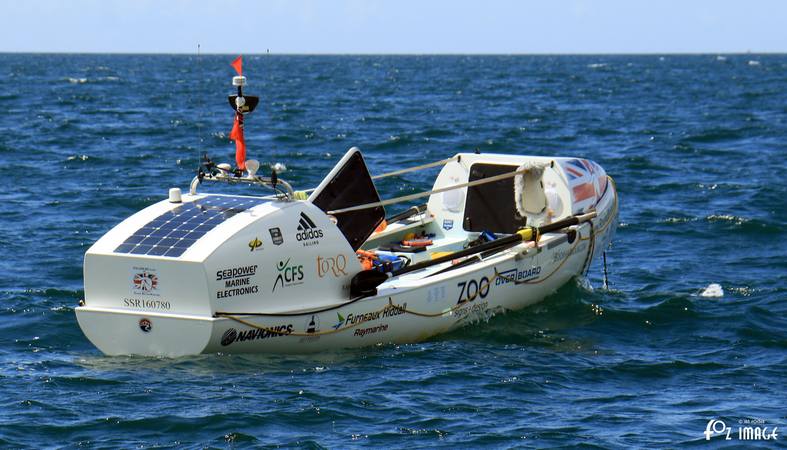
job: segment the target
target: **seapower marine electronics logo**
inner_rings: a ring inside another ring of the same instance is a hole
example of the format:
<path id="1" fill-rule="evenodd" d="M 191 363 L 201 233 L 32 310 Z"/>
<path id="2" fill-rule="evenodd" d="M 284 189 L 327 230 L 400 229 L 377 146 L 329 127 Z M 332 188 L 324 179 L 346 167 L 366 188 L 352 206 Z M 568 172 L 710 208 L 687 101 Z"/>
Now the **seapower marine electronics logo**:
<path id="1" fill-rule="evenodd" d="M 275 292 L 278 287 L 283 287 L 301 284 L 304 277 L 303 270 L 303 265 L 290 265 L 291 258 L 289 258 L 285 261 L 279 261 L 277 265 L 278 275 L 275 281 L 271 292 Z"/>
<path id="2" fill-rule="evenodd" d="M 132 292 L 137 295 L 158 295 L 156 292 L 159 286 L 159 279 L 154 269 L 152 269 L 141 267 L 133 267 L 133 274 L 131 282 Z"/>
<path id="3" fill-rule="evenodd" d="M 764 420 L 747 418 L 738 420 L 739 425 L 736 430 L 729 426 L 721 419 L 713 419 L 708 422 L 704 432 L 705 440 L 708 441 L 717 436 L 723 436 L 723 440 L 756 441 L 761 441 L 778 440 L 778 426 L 771 427 L 766 426 Z"/>
<path id="4" fill-rule="evenodd" d="M 220 342 L 222 346 L 228 346 L 235 342 L 241 342 L 271 338 L 288 335 L 293 332 L 293 324 L 288 324 L 284 325 L 280 325 L 258 329 L 252 329 L 243 331 L 239 331 L 234 328 L 230 328 L 223 334 Z"/>
<path id="5" fill-rule="evenodd" d="M 304 246 L 310 246 L 319 244 L 319 239 L 323 238 L 323 231 L 317 227 L 310 217 L 301 211 L 300 216 L 299 224 L 297 228 L 296 240 L 303 243 Z"/>

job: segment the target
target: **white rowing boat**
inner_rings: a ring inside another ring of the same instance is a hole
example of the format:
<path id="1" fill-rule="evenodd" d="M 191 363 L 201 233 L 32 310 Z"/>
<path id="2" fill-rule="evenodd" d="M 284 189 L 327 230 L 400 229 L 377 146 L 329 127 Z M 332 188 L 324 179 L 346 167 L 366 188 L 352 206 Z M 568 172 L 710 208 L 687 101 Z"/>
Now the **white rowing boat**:
<path id="1" fill-rule="evenodd" d="M 75 312 L 81 329 L 95 346 L 108 355 L 177 356 L 216 352 L 255 352 L 292 353 L 420 341 L 476 321 L 536 303 L 584 271 L 609 244 L 617 223 L 617 193 L 614 185 L 599 164 L 585 159 L 491 154 L 461 153 L 440 162 L 398 172 L 442 166 L 431 191 L 381 202 L 360 150 L 352 147 L 308 197 L 277 177 L 258 177 L 258 162 L 245 160 L 246 171 L 205 163 L 186 194 L 174 187 L 167 198 L 136 213 L 106 233 L 86 252 L 84 264 L 85 297 Z M 276 188 L 276 195 L 254 197 L 199 193 L 198 187 L 209 182 L 247 183 Z M 385 205 L 427 197 L 427 203 L 385 220 Z"/>

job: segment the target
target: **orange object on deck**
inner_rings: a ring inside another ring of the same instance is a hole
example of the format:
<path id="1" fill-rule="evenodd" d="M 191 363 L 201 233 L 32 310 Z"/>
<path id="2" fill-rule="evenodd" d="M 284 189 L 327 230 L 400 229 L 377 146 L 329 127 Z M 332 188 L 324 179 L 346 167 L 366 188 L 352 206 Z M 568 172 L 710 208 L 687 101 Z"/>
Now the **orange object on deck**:
<path id="1" fill-rule="evenodd" d="M 356 250 L 356 254 L 363 269 L 364 270 L 369 270 L 374 267 L 373 262 L 374 260 L 378 259 L 377 255 L 373 252 L 368 251 L 360 249 Z"/>
<path id="2" fill-rule="evenodd" d="M 383 231 L 387 228 L 387 221 L 384 219 L 380 224 L 375 230 L 375 233 L 379 233 Z"/>
<path id="3" fill-rule="evenodd" d="M 417 239 L 415 240 L 404 240 L 402 243 L 403 245 L 413 247 L 426 247 L 433 244 L 433 241 L 430 239 Z"/>

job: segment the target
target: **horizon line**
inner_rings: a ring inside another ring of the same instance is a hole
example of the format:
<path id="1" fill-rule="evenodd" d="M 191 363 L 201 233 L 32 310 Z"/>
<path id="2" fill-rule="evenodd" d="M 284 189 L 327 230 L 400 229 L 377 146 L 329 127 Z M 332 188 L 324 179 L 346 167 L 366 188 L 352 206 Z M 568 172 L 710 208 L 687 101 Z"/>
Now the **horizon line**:
<path id="1" fill-rule="evenodd" d="M 108 55 L 173 56 L 230 56 L 234 55 L 253 56 L 692 56 L 715 55 L 787 55 L 787 51 L 709 51 L 687 52 L 555 52 L 472 52 L 467 53 L 455 52 L 414 52 L 410 53 L 404 52 L 382 52 L 378 53 L 366 52 L 285 52 L 280 53 L 264 52 L 202 52 L 198 53 L 174 52 L 140 52 L 134 51 L 130 52 L 120 51 L 115 52 L 99 51 L 76 51 L 72 52 L 52 51 L 12 51 L 0 50 L 0 55 L 14 54 L 19 55 L 23 54 L 40 55 Z"/>

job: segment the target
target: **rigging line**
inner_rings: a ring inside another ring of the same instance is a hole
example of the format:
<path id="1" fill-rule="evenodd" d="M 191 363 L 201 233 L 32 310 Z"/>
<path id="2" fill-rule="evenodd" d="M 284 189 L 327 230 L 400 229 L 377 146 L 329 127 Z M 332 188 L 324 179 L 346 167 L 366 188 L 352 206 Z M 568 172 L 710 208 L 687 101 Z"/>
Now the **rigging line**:
<path id="1" fill-rule="evenodd" d="M 197 49 L 197 75 L 198 79 L 196 84 L 197 108 L 198 109 L 197 116 L 197 120 L 198 140 L 196 149 L 197 151 L 197 169 L 199 170 L 201 164 L 203 136 L 202 135 L 202 123 L 203 115 L 202 117 L 203 108 L 201 96 L 202 69 L 201 62 L 201 46 L 198 42 Z"/>
<path id="2" fill-rule="evenodd" d="M 325 214 L 333 215 L 360 210 L 369 209 L 412 200 L 448 191 L 467 187 L 471 187 L 499 181 L 505 179 L 528 172 L 531 169 L 524 169 L 516 171 L 510 172 L 473 181 L 427 191 L 375 202 L 329 211 Z"/>
<path id="3" fill-rule="evenodd" d="M 460 159 L 459 155 L 453 157 L 434 162 L 421 165 L 399 170 L 381 174 L 370 177 L 374 180 L 380 179 L 392 176 L 399 175 L 416 171 L 444 165 L 450 162 Z M 307 193 L 312 192 L 317 189 L 316 188 L 310 188 L 302 191 Z"/>
<path id="4" fill-rule="evenodd" d="M 417 166 L 394 171 L 373 176 L 372 177 L 373 180 L 394 176 L 416 171 L 430 168 L 444 165 L 459 158 L 457 155 L 453 157 L 449 158 L 438 161 Z"/>

